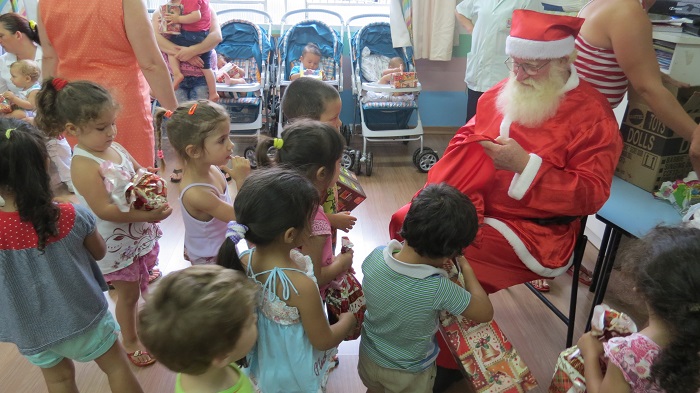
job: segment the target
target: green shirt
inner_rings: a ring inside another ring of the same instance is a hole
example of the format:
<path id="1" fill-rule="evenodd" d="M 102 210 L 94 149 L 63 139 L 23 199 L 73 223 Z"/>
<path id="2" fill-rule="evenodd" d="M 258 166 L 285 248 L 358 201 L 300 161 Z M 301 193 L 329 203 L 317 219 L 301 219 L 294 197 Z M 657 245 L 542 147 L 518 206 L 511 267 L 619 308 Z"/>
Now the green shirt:
<path id="1" fill-rule="evenodd" d="M 243 373 L 235 363 L 231 363 L 229 366 L 237 373 L 239 378 L 237 383 L 233 386 L 218 393 L 255 393 L 255 389 L 253 385 L 247 375 Z M 175 393 L 187 393 L 182 389 L 181 382 L 181 375 L 182 374 L 178 373 L 176 378 Z"/>

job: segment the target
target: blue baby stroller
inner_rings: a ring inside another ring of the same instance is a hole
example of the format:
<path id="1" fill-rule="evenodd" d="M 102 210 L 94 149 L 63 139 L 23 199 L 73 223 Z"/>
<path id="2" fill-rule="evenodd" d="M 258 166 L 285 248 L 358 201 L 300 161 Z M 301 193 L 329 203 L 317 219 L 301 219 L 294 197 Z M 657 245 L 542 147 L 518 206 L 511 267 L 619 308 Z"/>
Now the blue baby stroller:
<path id="1" fill-rule="evenodd" d="M 258 14 L 262 16 L 267 24 L 263 27 L 250 21 L 241 19 L 231 19 L 221 24 L 222 36 L 223 40 L 216 48 L 217 55 L 223 55 L 227 62 L 234 64 L 243 71 L 242 77 L 247 83 L 231 85 L 223 83 L 217 83 L 217 91 L 221 97 L 218 103 L 226 108 L 231 118 L 230 129 L 232 135 L 254 136 L 256 140 L 263 125 L 263 109 L 268 114 L 267 108 L 270 97 L 271 84 L 270 80 L 269 61 L 271 50 L 271 41 L 270 34 L 272 21 L 270 16 L 263 11 L 248 9 L 227 9 L 218 12 L 217 16 L 225 18 L 235 14 Z M 244 151 L 244 155 L 251 163 L 252 168 L 256 166 L 255 153 L 255 145 L 250 145 Z"/>
<path id="2" fill-rule="evenodd" d="M 392 84 L 380 84 L 376 83 L 381 77 L 383 70 L 387 68 L 390 58 L 398 57 L 402 59 L 404 71 L 415 72 L 412 47 L 394 48 L 392 43 L 389 16 L 385 14 L 367 14 L 354 16 L 347 21 L 348 25 L 353 21 L 362 18 L 386 19 L 386 21 L 368 23 L 351 36 L 348 28 L 348 39 L 351 44 L 352 78 L 352 88 L 356 108 L 355 119 L 359 107 L 363 141 L 362 157 L 354 168 L 356 174 L 361 174 L 361 163 L 365 164 L 365 173 L 371 177 L 373 166 L 373 154 L 367 151 L 367 141 L 400 141 L 406 143 L 413 140 L 420 140 L 420 147 L 413 153 L 413 163 L 421 172 L 427 172 L 439 159 L 437 153 L 431 149 L 423 146 L 423 129 L 418 108 L 418 96 L 421 90 L 420 82 L 416 87 L 406 88 L 394 88 Z M 417 119 L 415 127 L 409 128 L 409 121 L 415 111 Z"/>

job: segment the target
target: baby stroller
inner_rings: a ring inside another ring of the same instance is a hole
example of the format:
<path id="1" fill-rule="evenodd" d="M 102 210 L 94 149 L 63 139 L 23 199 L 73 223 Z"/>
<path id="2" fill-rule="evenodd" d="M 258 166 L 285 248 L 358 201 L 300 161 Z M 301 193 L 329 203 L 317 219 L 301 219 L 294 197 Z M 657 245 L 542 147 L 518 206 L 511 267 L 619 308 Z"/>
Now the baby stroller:
<path id="1" fill-rule="evenodd" d="M 427 172 L 439 159 L 438 154 L 430 148 L 423 146 L 423 129 L 417 103 L 418 95 L 421 90 L 420 82 L 413 88 L 394 88 L 392 84 L 379 84 L 375 83 L 381 76 L 383 70 L 388 68 L 389 60 L 394 57 L 402 58 L 405 72 L 415 72 L 412 47 L 400 48 L 393 48 L 388 14 L 366 14 L 352 17 L 347 21 L 348 25 L 353 21 L 362 18 L 378 18 L 387 21 L 373 22 L 365 25 L 350 37 L 350 31 L 348 27 L 348 39 L 351 44 L 352 78 L 352 86 L 355 103 L 355 119 L 359 108 L 363 141 L 362 157 L 353 169 L 357 174 L 361 174 L 361 164 L 364 163 L 366 176 L 371 176 L 373 167 L 373 154 L 367 151 L 367 141 L 400 141 L 406 143 L 413 140 L 420 140 L 420 147 L 413 153 L 413 163 L 421 172 Z M 414 111 L 418 120 L 414 128 L 409 128 L 408 123 Z"/>
<path id="2" fill-rule="evenodd" d="M 324 72 L 324 81 L 333 86 L 341 93 L 343 88 L 342 62 L 341 58 L 343 47 L 342 41 L 344 24 L 342 16 L 336 12 L 320 9 L 300 9 L 288 12 L 282 17 L 280 39 L 278 43 L 278 60 L 277 85 L 278 103 L 283 95 L 284 88 L 290 84 L 289 75 L 290 70 L 298 63 L 304 47 L 311 42 L 317 44 L 322 53 L 321 66 Z M 285 25 L 290 15 L 316 13 L 326 15 L 330 15 L 332 19 L 338 21 L 339 30 L 336 31 L 323 21 L 307 19 L 293 25 L 285 31 Z M 353 167 L 360 156 L 359 152 L 347 147 L 342 158 L 342 165 L 349 169 Z M 284 122 L 283 112 L 278 104 L 278 133 L 282 130 Z M 344 136 L 348 134 L 348 128 L 346 124 L 342 128 Z"/>
<path id="3" fill-rule="evenodd" d="M 217 91 L 221 97 L 218 103 L 226 108 L 231 118 L 230 129 L 232 135 L 254 136 L 256 140 L 263 125 L 263 110 L 267 105 L 270 95 L 270 73 L 268 69 L 271 46 L 270 35 L 272 20 L 270 16 L 263 11 L 248 9 L 228 9 L 217 12 L 217 16 L 226 18 L 232 14 L 251 13 L 262 15 L 266 23 L 266 29 L 248 20 L 238 19 L 231 19 L 221 24 L 222 41 L 216 48 L 217 55 L 223 55 L 228 62 L 237 65 L 243 72 L 243 78 L 247 83 L 232 85 L 217 82 Z M 256 167 L 257 163 L 255 159 L 255 145 L 250 145 L 244 151 L 244 155 L 250 162 L 252 167 Z"/>

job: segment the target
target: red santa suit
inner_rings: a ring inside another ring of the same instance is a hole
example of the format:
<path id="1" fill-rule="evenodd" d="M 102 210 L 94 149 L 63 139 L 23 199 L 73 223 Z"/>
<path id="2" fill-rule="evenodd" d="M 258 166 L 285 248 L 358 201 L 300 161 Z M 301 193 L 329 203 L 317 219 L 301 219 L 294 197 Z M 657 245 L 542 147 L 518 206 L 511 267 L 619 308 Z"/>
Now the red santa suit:
<path id="1" fill-rule="evenodd" d="M 512 122 L 497 110 L 496 103 L 498 93 L 506 81 L 502 82 L 480 97 L 476 116 L 460 129 L 450 142 L 441 160 L 429 171 L 427 184 L 445 182 L 457 188 L 471 198 L 477 208 L 481 226 L 477 240 L 463 251 L 484 289 L 489 293 L 538 278 L 559 276 L 569 268 L 576 239 L 580 231 L 580 222 L 575 218 L 592 214 L 599 210 L 608 198 L 613 174 L 622 148 L 622 143 L 617 122 L 605 98 L 588 83 L 580 80 L 572 66 L 570 77 L 564 87 L 565 92 L 556 114 L 539 127 L 529 128 Z M 520 174 L 505 170 L 497 170 L 478 141 L 497 138 L 499 135 L 512 138 L 530 153 L 530 159 L 524 171 Z M 408 205 L 392 216 L 390 236 L 397 239 Z"/>

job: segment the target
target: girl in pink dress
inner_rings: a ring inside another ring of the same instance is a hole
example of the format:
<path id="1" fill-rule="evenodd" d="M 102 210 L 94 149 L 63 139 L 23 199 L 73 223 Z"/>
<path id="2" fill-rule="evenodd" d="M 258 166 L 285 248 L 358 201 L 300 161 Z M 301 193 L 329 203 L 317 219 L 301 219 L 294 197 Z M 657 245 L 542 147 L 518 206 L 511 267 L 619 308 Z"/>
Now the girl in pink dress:
<path id="1" fill-rule="evenodd" d="M 577 342 L 584 359 L 587 393 L 608 392 L 697 393 L 700 388 L 700 263 L 700 229 L 689 227 L 657 227 L 628 250 L 623 263 L 632 273 L 635 278 L 635 289 L 646 301 L 649 317 L 648 326 L 639 332 L 626 337 L 611 338 L 607 343 L 602 343 L 588 332 Z M 607 370 L 603 373 L 598 360 L 602 354 L 607 364 Z"/>

